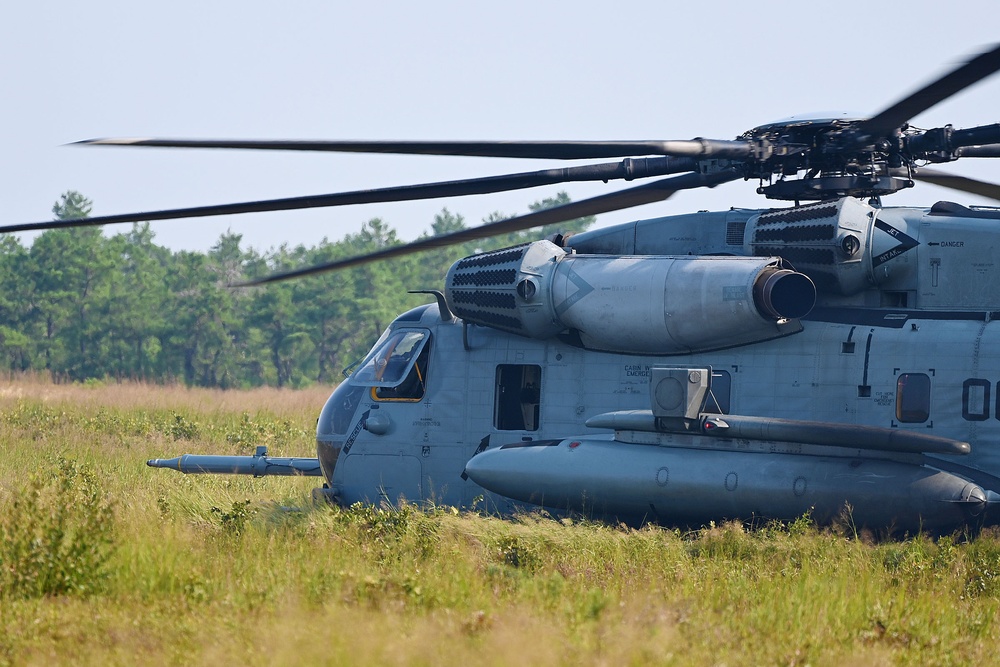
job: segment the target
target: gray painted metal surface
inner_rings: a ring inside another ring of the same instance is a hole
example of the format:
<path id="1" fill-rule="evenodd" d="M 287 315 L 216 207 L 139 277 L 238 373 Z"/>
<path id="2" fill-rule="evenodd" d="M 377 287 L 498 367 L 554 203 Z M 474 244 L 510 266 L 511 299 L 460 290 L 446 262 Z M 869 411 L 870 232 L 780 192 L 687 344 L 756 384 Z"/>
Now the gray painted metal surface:
<path id="1" fill-rule="evenodd" d="M 895 526 L 903 530 L 949 528 L 985 511 L 988 496 L 981 487 L 955 475 L 913 463 L 846 457 L 838 458 L 797 454 L 704 450 L 636 445 L 586 438 L 532 446 L 518 446 L 484 452 L 470 460 L 466 471 L 474 481 L 503 495 L 559 510 L 573 510 L 599 518 L 660 519 L 697 525 L 728 518 L 775 518 L 789 520 L 810 512 L 819 521 L 829 521 L 850 506 L 849 517 L 860 525 Z"/>
<path id="2" fill-rule="evenodd" d="M 722 415 L 701 413 L 688 427 L 674 427 L 659 425 L 651 410 L 635 410 L 607 413 L 588 419 L 586 425 L 591 428 L 615 429 L 615 439 L 622 442 L 641 442 L 641 436 L 632 432 L 669 432 L 695 433 L 713 438 L 822 445 L 855 449 L 908 453 L 929 453 L 963 455 L 970 453 L 971 448 L 968 443 L 927 433 L 904 431 L 897 429 L 872 426 L 743 416 L 730 414 Z M 667 442 L 656 442 L 666 446 Z"/>
<path id="3" fill-rule="evenodd" d="M 193 455 L 187 454 L 171 459 L 152 459 L 146 462 L 149 467 L 174 469 L 186 474 L 242 474 L 256 477 L 271 476 L 322 476 L 318 458 L 266 457 L 266 447 L 259 447 L 256 456 Z"/>

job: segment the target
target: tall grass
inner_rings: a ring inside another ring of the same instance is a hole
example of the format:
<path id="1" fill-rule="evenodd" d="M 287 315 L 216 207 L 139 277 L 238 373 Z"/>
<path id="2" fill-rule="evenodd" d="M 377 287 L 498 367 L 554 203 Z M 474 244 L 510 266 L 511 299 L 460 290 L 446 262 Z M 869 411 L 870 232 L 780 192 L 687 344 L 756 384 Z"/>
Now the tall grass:
<path id="1" fill-rule="evenodd" d="M 286 455 L 308 456 L 312 450 L 312 426 L 326 392 L 216 392 L 136 386 L 53 386 L 36 381 L 11 383 L 0 389 L 0 525 L 5 539 L 0 560 L 0 663 L 153 664 L 203 663 L 220 664 L 813 664 L 995 664 L 1000 583 L 1000 538 L 995 534 L 879 543 L 812 526 L 806 518 L 789 525 L 720 525 L 685 533 L 658 527 L 635 529 L 529 515 L 504 520 L 437 507 L 313 509 L 307 499 L 316 479 L 189 476 L 145 468 L 144 459 L 187 451 L 241 453 L 256 444 L 270 444 Z M 34 544 L 39 536 L 56 534 L 61 539 L 36 542 L 37 549 L 71 573 L 48 578 L 65 584 L 39 586 L 11 583 L 31 579 L 32 563 L 6 544 Z"/>

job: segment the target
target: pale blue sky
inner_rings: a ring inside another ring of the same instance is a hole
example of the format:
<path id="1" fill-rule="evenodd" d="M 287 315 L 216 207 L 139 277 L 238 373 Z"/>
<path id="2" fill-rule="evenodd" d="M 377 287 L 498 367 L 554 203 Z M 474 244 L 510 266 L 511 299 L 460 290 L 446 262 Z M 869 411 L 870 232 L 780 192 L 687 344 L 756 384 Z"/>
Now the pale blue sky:
<path id="1" fill-rule="evenodd" d="M 550 2 L 513 0 L 500 3 L 426 1 L 369 3 L 235 1 L 150 3 L 94 0 L 88 2 L 8 3 L 0 13 L 0 193 L 4 223 L 45 220 L 60 192 L 75 188 L 95 201 L 94 215 L 310 194 L 540 169 L 553 162 L 449 158 L 62 147 L 67 142 L 102 136 L 376 139 L 642 139 L 731 138 L 755 125 L 818 109 L 873 113 L 1000 38 L 995 0 L 892 3 L 828 2 Z M 529 202 L 559 190 L 555 187 L 486 197 L 156 223 L 157 241 L 176 249 L 207 249 L 228 227 L 243 233 L 247 243 L 261 250 L 286 242 L 311 244 L 357 231 L 364 220 L 380 215 L 409 240 L 425 230 L 443 205 L 475 222 L 492 211 L 522 212 Z M 710 191 L 684 192 L 667 202 L 600 217 L 601 224 L 695 210 L 768 205 L 754 193 L 755 183 L 735 182 Z M 920 128 L 952 123 L 959 128 L 1000 121 L 1000 76 L 995 76 L 914 119 Z M 989 202 L 925 185 L 887 199 L 887 204 L 928 205 L 944 197 L 971 204 Z M 1000 161 L 966 160 L 945 169 L 1000 183 Z M 564 185 L 575 200 L 608 191 L 623 185 Z"/>

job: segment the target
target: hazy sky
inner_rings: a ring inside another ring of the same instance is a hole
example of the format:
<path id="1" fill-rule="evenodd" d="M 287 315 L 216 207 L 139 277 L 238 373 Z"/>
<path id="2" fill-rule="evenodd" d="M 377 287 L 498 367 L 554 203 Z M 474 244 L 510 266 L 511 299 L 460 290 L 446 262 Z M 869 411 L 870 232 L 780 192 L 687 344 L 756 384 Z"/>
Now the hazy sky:
<path id="1" fill-rule="evenodd" d="M 108 136 L 372 139 L 641 139 L 732 138 L 751 127 L 794 114 L 832 109 L 872 114 L 1000 38 L 996 0 L 889 3 L 835 2 L 615 2 L 604 1 L 388 2 L 177 0 L 170 2 L 8 2 L 0 14 L 0 197 L 3 222 L 49 220 L 53 202 L 67 189 L 79 190 L 94 201 L 94 215 L 312 194 L 540 169 L 557 164 L 544 161 L 61 146 L 76 140 Z M 382 217 L 407 240 L 426 230 L 443 205 L 475 224 L 492 211 L 523 212 L 529 202 L 555 193 L 559 186 L 492 196 L 155 223 L 157 241 L 172 248 L 207 250 L 227 228 L 243 233 L 246 244 L 262 250 L 285 243 L 310 245 L 357 231 L 367 218 Z M 602 224 L 695 210 L 768 205 L 754 193 L 755 183 L 736 182 L 711 190 L 681 193 L 667 202 L 599 217 Z M 966 127 L 1000 121 L 1000 76 L 994 76 L 914 119 L 914 125 Z M 929 205 L 943 197 L 970 204 L 990 202 L 920 184 L 885 203 Z M 968 159 L 944 169 L 1000 183 L 1000 162 Z M 562 186 L 575 200 L 626 186 L 615 183 Z"/>

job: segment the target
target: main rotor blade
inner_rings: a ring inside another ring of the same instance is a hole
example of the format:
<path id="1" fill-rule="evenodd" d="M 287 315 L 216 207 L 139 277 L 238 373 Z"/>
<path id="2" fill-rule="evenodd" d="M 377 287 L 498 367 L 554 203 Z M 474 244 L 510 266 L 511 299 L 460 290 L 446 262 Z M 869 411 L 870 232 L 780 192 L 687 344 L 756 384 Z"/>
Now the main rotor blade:
<path id="1" fill-rule="evenodd" d="M 0 226 L 0 233 L 175 219 L 215 216 L 259 212 L 291 210 L 450 197 L 479 194 L 487 194 L 568 182 L 589 181 L 629 180 L 689 171 L 697 168 L 696 161 L 690 158 L 656 157 L 631 159 L 616 163 L 608 163 L 479 178 L 339 193 L 135 213 L 19 224 Z"/>
<path id="2" fill-rule="evenodd" d="M 989 158 L 1000 157 L 1000 144 L 987 144 L 982 145 L 963 147 L 958 150 L 959 157 L 984 157 Z"/>
<path id="3" fill-rule="evenodd" d="M 913 179 L 960 191 L 969 193 L 1000 201 L 1000 185 L 935 170 L 921 168 L 913 172 Z"/>
<path id="4" fill-rule="evenodd" d="M 729 168 L 713 174 L 690 173 L 657 181 L 617 192 L 530 213 L 505 220 L 389 248 L 372 253 L 287 272 L 274 274 L 258 279 L 233 285 L 237 287 L 265 284 L 357 266 L 429 250 L 547 225 L 665 200 L 680 190 L 702 187 L 711 187 L 743 177 L 742 172 L 735 168 Z"/>
<path id="5" fill-rule="evenodd" d="M 860 124 L 863 133 L 876 137 L 889 135 L 913 117 L 969 86 L 1000 70 L 1000 43 L 991 50 L 972 59 L 951 72 L 932 82 Z"/>
<path id="6" fill-rule="evenodd" d="M 557 159 L 595 159 L 651 155 L 706 158 L 743 159 L 750 155 L 750 145 L 748 141 L 700 139 L 668 141 L 400 141 L 248 140 L 205 140 L 138 138 L 109 138 L 80 141 L 75 144 L 94 145 L 161 147 L 348 152 L 522 158 Z"/>

